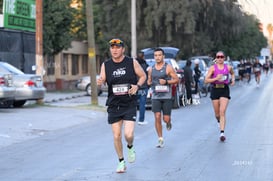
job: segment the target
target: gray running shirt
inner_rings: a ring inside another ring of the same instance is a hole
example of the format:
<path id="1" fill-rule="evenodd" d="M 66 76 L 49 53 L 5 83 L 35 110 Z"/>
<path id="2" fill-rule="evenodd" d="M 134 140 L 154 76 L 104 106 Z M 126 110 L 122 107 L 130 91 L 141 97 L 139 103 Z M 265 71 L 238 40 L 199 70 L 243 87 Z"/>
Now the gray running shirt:
<path id="1" fill-rule="evenodd" d="M 155 66 L 156 65 L 152 66 L 152 75 L 151 73 L 152 79 L 152 83 L 151 87 L 153 92 L 152 95 L 152 99 L 171 99 L 172 97 L 172 93 L 171 86 L 169 85 L 162 85 L 159 83 L 159 79 L 171 80 L 170 79 L 170 77 L 166 74 L 166 70 L 167 64 L 166 62 L 163 67 L 159 70 L 156 70 Z"/>

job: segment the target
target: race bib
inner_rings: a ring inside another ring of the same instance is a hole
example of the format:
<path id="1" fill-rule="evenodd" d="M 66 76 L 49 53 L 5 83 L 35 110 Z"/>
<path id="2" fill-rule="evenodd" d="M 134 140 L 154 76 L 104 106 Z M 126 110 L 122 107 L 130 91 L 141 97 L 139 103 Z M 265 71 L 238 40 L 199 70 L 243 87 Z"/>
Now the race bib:
<path id="1" fill-rule="evenodd" d="M 117 84 L 112 86 L 112 90 L 114 95 L 124 95 L 128 94 L 129 88 L 129 84 Z"/>
<path id="2" fill-rule="evenodd" d="M 167 85 L 156 85 L 155 88 L 155 92 L 169 92 L 169 86 Z"/>
<path id="3" fill-rule="evenodd" d="M 227 80 L 228 76 L 227 75 L 223 75 L 220 81 L 224 81 Z"/>
<path id="4" fill-rule="evenodd" d="M 260 71 L 260 68 L 254 68 L 255 73 L 256 72 Z"/>

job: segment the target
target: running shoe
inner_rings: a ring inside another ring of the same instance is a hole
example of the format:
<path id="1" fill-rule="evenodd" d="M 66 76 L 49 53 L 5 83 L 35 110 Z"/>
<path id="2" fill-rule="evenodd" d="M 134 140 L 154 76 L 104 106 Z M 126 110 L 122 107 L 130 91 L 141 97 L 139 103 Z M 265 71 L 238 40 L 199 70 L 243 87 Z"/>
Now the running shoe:
<path id="1" fill-rule="evenodd" d="M 225 137 L 224 133 L 221 133 L 220 136 L 220 141 L 224 142 L 226 138 Z"/>
<path id="2" fill-rule="evenodd" d="M 138 125 L 147 125 L 149 123 L 146 121 L 138 121 Z"/>
<path id="3" fill-rule="evenodd" d="M 172 126 L 171 122 L 167 122 L 169 123 L 166 123 L 166 127 L 168 131 L 171 130 Z"/>
<path id="4" fill-rule="evenodd" d="M 128 162 L 130 163 L 134 162 L 136 157 L 134 147 L 133 147 L 129 149 L 128 150 Z"/>
<path id="5" fill-rule="evenodd" d="M 164 139 L 163 138 L 159 138 L 158 141 L 157 147 L 160 148 L 164 147 Z"/>
<path id="6" fill-rule="evenodd" d="M 217 121 L 217 126 L 220 130 L 220 122 Z"/>
<path id="7" fill-rule="evenodd" d="M 119 161 L 118 166 L 116 170 L 117 173 L 123 173 L 127 170 L 126 169 L 125 161 L 124 160 L 120 162 Z"/>

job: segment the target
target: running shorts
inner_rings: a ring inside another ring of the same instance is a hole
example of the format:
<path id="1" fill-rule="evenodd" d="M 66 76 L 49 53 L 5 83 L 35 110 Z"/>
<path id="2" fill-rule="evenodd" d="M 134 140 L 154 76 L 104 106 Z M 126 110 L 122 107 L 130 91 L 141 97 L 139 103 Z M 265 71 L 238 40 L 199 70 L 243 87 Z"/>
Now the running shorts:
<path id="1" fill-rule="evenodd" d="M 246 74 L 251 74 L 251 68 L 246 68 Z"/>
<path id="2" fill-rule="evenodd" d="M 137 109 L 136 106 L 130 106 L 128 107 L 109 107 L 107 108 L 108 116 L 108 123 L 111 124 L 112 124 L 121 120 L 137 121 L 136 120 Z"/>
<path id="3" fill-rule="evenodd" d="M 239 76 L 243 77 L 245 73 L 245 70 L 239 70 Z"/>
<path id="4" fill-rule="evenodd" d="M 172 99 L 152 99 L 152 112 L 156 113 L 157 112 L 161 112 L 162 110 L 163 114 L 164 115 L 171 115 L 171 112 L 173 103 Z"/>
<path id="5" fill-rule="evenodd" d="M 220 97 L 224 97 L 229 99 L 231 98 L 230 95 L 230 90 L 228 85 L 224 85 L 224 87 L 222 88 L 217 88 L 216 85 L 212 85 L 211 88 L 210 98 L 213 100 L 216 100 L 220 98 Z"/>
<path id="6" fill-rule="evenodd" d="M 256 77 L 260 75 L 261 75 L 261 71 L 258 71 L 254 72 L 254 73 Z"/>

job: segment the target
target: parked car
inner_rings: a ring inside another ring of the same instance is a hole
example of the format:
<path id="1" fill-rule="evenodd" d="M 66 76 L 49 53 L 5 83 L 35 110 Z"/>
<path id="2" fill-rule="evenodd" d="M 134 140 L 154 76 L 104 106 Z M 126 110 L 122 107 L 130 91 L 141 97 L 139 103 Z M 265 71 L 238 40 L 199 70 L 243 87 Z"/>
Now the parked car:
<path id="1" fill-rule="evenodd" d="M 5 74 L 12 74 L 13 78 L 13 84 L 15 88 L 15 94 L 13 104 L 14 107 L 21 107 L 29 100 L 39 100 L 44 98 L 46 92 L 46 88 L 43 85 L 43 81 L 41 76 L 34 74 L 26 74 L 22 72 L 22 71 L 10 64 L 6 62 L 0 62 L 0 73 Z"/>
<path id="2" fill-rule="evenodd" d="M 13 78 L 11 74 L 4 74 L 0 73 L 0 107 L 10 107 L 13 103 L 15 92 L 15 87 L 13 85 Z"/>
<path id="3" fill-rule="evenodd" d="M 235 75 L 235 80 L 239 80 L 240 79 L 238 67 L 238 64 L 240 64 L 240 61 L 236 60 L 235 60 L 231 61 L 231 62 Z"/>
<path id="4" fill-rule="evenodd" d="M 205 91 L 205 92 L 209 91 L 209 85 L 204 83 L 205 77 L 208 71 L 208 67 L 209 68 L 203 59 L 201 59 L 195 58 L 199 60 L 199 68 L 201 72 L 201 75 L 199 79 L 200 82 L 199 83 L 201 87 L 200 88 L 200 89 Z M 178 61 L 178 62 L 180 69 L 183 69 L 185 67 L 187 60 L 182 60 Z M 190 59 L 192 58 L 188 59 L 191 60 L 192 64 L 191 63 L 191 68 L 193 71 L 194 74 L 194 65 L 195 67 L 194 60 L 196 59 Z"/>
<path id="5" fill-rule="evenodd" d="M 165 54 L 165 57 L 164 61 L 172 66 L 175 70 L 179 78 L 180 79 L 178 84 L 172 85 L 173 106 L 173 108 L 178 108 L 182 105 L 184 106 L 186 105 L 186 101 L 184 85 L 183 78 L 183 70 L 179 68 L 179 66 L 176 61 L 175 59 L 179 51 L 179 49 L 174 47 L 159 47 L 163 49 Z M 154 49 L 156 48 L 147 48 L 142 50 L 140 50 L 144 53 L 144 57 L 147 63 L 150 67 L 154 65 L 155 64 L 154 55 Z M 151 87 L 148 91 L 147 99 L 146 103 L 146 107 L 151 107 L 151 100 L 152 92 Z"/>
<path id="6" fill-rule="evenodd" d="M 200 59 L 204 60 L 205 63 L 208 68 L 212 63 L 213 65 L 213 58 L 209 56 L 192 56 L 194 57 L 190 57 L 189 60 Z"/>
<path id="7" fill-rule="evenodd" d="M 80 78 L 76 83 L 76 87 L 77 89 L 82 91 L 86 91 L 86 94 L 90 96 L 91 96 L 91 85 L 90 76 L 84 76 Z M 108 88 L 107 84 L 101 86 L 97 88 L 98 95 L 100 95 L 104 92 L 108 92 Z M 96 78 L 97 80 L 99 77 L 99 75 L 97 75 Z"/>
<path id="8" fill-rule="evenodd" d="M 177 61 L 179 68 L 179 69 L 183 70 L 183 69 L 186 65 L 187 60 L 178 60 L 178 63 Z"/>

